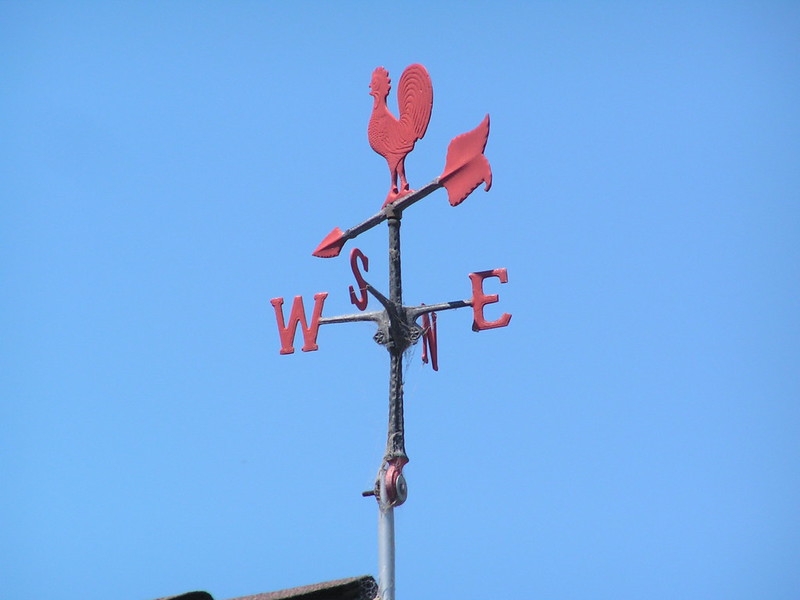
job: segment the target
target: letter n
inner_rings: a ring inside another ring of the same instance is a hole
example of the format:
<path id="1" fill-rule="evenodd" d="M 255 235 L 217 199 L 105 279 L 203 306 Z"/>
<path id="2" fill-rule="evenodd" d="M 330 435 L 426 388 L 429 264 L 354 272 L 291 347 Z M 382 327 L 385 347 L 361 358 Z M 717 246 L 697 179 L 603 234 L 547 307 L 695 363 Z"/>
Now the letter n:
<path id="1" fill-rule="evenodd" d="M 293 302 L 287 326 L 285 322 L 282 307 L 284 298 L 275 298 L 270 301 L 275 310 L 281 345 L 280 354 L 289 354 L 294 353 L 293 341 L 296 336 L 298 324 L 302 325 L 302 330 L 304 343 L 301 350 L 305 352 L 318 350 L 316 342 L 323 305 L 328 293 L 322 292 L 314 295 L 314 307 L 310 325 L 308 324 L 305 313 L 302 296 L 296 296 Z"/>
<path id="2" fill-rule="evenodd" d="M 424 364 L 429 363 L 429 355 L 433 371 L 438 371 L 438 345 L 437 322 L 437 316 L 435 312 L 431 312 L 429 317 L 428 313 L 423 314 L 422 319 L 423 332 L 422 339 L 423 337 L 422 355 L 421 357 Z"/>

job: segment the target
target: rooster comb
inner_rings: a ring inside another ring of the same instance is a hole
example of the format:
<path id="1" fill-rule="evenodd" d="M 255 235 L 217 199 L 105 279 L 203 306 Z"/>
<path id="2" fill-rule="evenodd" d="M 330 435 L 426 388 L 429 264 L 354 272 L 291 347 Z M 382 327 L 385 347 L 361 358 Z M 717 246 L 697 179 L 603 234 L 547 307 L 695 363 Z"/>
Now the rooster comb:
<path id="1" fill-rule="evenodd" d="M 383 67 L 376 67 L 378 68 L 374 69 L 373 74 L 379 76 L 388 80 L 389 78 L 389 74 L 388 70 Z"/>

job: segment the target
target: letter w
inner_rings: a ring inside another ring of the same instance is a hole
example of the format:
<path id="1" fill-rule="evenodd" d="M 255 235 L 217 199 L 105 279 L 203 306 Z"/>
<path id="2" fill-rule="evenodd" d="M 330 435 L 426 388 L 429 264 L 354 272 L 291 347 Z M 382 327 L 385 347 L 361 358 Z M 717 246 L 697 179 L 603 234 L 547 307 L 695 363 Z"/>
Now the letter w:
<path id="1" fill-rule="evenodd" d="M 327 296 L 327 292 L 322 292 L 314 295 L 315 302 L 310 327 L 306 319 L 302 296 L 296 296 L 293 301 L 288 326 L 285 322 L 282 307 L 284 298 L 275 298 L 270 301 L 275 310 L 281 345 L 280 354 L 289 354 L 294 353 L 293 341 L 296 336 L 298 324 L 302 325 L 304 343 L 301 350 L 305 352 L 319 350 L 316 341 L 324 302 Z"/>

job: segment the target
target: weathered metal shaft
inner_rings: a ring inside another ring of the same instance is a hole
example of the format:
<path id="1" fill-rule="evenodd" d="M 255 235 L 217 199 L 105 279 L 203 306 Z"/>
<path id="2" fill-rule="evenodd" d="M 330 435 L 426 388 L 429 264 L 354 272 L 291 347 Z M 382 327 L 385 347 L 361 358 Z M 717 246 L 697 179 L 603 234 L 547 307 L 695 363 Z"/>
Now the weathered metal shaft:
<path id="1" fill-rule="evenodd" d="M 391 340 L 388 346 L 390 357 L 389 404 L 389 417 L 386 456 L 386 460 L 399 459 L 405 462 L 407 458 L 404 442 L 403 391 L 403 353 L 408 344 L 407 334 L 405 324 L 392 323 L 390 327 Z M 389 238 L 389 300 L 394 306 L 397 315 L 402 315 L 403 310 L 402 301 L 402 284 L 400 242 L 400 215 L 388 218 Z"/>

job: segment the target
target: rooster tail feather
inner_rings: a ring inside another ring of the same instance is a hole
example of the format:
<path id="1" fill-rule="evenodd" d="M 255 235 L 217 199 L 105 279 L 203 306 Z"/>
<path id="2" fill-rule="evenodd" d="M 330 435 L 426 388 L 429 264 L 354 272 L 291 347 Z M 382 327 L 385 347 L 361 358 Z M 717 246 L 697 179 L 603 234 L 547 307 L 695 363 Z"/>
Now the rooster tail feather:
<path id="1" fill-rule="evenodd" d="M 485 192 L 491 188 L 492 180 L 491 167 L 488 160 L 483 153 L 488 140 L 490 121 L 488 113 L 483 120 L 476 128 L 453 139 L 448 146 L 445 168 L 439 179 L 440 184 L 447 188 L 449 204 L 456 206 L 465 200 L 481 183 L 485 183 Z"/>
<path id="2" fill-rule="evenodd" d="M 419 64 L 412 64 L 404 70 L 399 81 L 397 94 L 399 113 L 399 120 L 403 125 L 403 131 L 411 135 L 410 143 L 422 138 L 425 134 L 431 117 L 433 101 L 433 91 L 431 79 L 425 67 Z"/>

